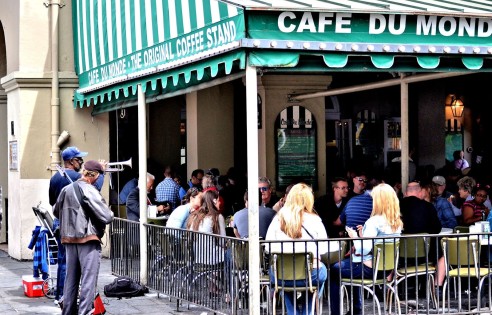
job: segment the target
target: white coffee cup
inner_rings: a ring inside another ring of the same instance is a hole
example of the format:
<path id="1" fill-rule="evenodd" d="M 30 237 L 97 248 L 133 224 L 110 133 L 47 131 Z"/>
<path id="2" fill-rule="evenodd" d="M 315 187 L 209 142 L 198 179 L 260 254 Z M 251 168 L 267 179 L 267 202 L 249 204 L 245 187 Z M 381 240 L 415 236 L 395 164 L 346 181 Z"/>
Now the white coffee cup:
<path id="1" fill-rule="evenodd" d="M 148 208 L 148 217 L 151 218 L 156 218 L 157 216 L 157 206 L 155 205 L 149 205 Z"/>

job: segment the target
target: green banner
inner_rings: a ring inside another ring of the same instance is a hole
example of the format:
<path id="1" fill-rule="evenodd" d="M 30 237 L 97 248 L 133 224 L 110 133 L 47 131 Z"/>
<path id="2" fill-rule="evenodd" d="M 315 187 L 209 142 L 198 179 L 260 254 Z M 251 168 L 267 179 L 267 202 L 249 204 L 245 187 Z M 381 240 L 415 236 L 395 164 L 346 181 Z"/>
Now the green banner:
<path id="1" fill-rule="evenodd" d="M 162 65 L 177 63 L 184 59 L 188 63 L 194 62 L 193 57 L 196 57 L 196 61 L 206 58 L 208 54 L 212 54 L 214 50 L 224 48 L 228 45 L 245 37 L 245 31 L 243 15 L 242 14 L 232 18 L 226 19 L 189 33 L 134 52 L 130 54 L 82 73 L 78 76 L 81 88 L 98 84 L 110 84 L 113 79 L 131 74 L 138 73 L 147 74 L 146 72 Z"/>
<path id="2" fill-rule="evenodd" d="M 367 14 L 340 12 L 312 12 L 308 11 L 268 12 L 259 12 L 251 11 L 247 17 L 247 21 L 249 38 L 256 39 L 269 39 L 299 41 L 317 41 L 342 43 L 411 44 L 462 45 L 469 46 L 473 45 L 490 46 L 492 42 L 492 18 L 486 18 L 426 15 L 382 14 L 371 13 Z"/>

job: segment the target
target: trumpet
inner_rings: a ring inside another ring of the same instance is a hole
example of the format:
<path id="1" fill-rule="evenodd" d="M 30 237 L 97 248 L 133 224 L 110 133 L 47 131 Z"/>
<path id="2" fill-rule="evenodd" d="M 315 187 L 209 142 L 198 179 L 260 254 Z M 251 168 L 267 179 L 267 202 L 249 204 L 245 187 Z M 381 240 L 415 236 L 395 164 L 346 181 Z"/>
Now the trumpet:
<path id="1" fill-rule="evenodd" d="M 132 158 L 129 159 L 129 160 L 121 162 L 111 162 L 106 165 L 108 166 L 105 171 L 106 172 L 118 172 L 123 171 L 125 166 L 132 168 Z"/>

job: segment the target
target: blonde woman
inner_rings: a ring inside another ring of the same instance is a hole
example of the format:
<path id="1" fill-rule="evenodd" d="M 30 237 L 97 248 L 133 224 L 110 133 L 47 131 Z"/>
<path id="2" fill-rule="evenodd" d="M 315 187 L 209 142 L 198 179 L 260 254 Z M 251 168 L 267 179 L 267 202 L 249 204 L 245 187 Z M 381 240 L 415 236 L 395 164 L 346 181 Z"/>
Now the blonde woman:
<path id="1" fill-rule="evenodd" d="M 400 213 L 399 201 L 394 189 L 389 184 L 380 184 L 372 190 L 371 195 L 373 199 L 373 209 L 370 217 L 363 226 L 357 226 L 358 232 L 347 227 L 347 232 L 351 238 L 363 237 L 368 239 L 361 241 L 354 241 L 354 245 L 355 249 L 350 258 L 334 264 L 331 269 L 330 289 L 331 307 L 331 315 L 340 315 L 340 277 L 345 278 L 359 278 L 372 279 L 373 275 L 372 257 L 371 253 L 373 245 L 373 238 L 380 237 L 400 237 L 403 226 Z M 362 314 L 362 309 L 361 290 L 354 288 L 352 315 Z M 374 241 L 375 243 L 383 241 L 380 239 Z"/>
<path id="2" fill-rule="evenodd" d="M 327 234 L 320 218 L 313 210 L 314 198 L 313 193 L 310 187 L 303 183 L 294 185 L 286 197 L 284 205 L 273 219 L 268 229 L 266 236 L 266 241 L 284 241 L 280 243 L 271 242 L 267 247 L 268 252 L 300 252 L 313 253 L 314 257 L 313 268 L 311 277 L 314 285 L 319 285 L 319 295 L 321 296 L 323 292 L 324 283 L 327 277 L 327 269 L 320 259 L 321 255 L 329 251 L 327 242 L 317 242 L 318 239 L 324 240 L 327 239 Z M 294 293 L 284 293 L 284 298 L 288 315 L 297 314 L 295 304 L 302 307 L 301 314 L 311 314 L 312 296 L 308 296 L 308 301 L 296 300 Z M 305 286 L 305 280 L 298 280 L 295 284 L 296 288 Z M 294 286 L 293 281 L 282 281 L 284 286 Z M 306 242 L 287 242 L 291 240 L 306 240 Z M 272 283 L 274 280 L 274 276 L 271 272 Z"/>

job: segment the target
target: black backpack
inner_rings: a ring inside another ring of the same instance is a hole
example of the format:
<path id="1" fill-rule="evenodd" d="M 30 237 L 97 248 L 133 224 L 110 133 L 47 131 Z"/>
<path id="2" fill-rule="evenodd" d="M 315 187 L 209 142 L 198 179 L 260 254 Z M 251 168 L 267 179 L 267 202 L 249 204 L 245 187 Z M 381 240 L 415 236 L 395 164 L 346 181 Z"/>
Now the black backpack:
<path id="1" fill-rule="evenodd" d="M 104 286 L 104 293 L 106 297 L 129 298 L 138 296 L 142 296 L 149 291 L 147 287 L 136 282 L 131 278 L 126 276 L 116 277 L 113 282 L 109 284 Z"/>

